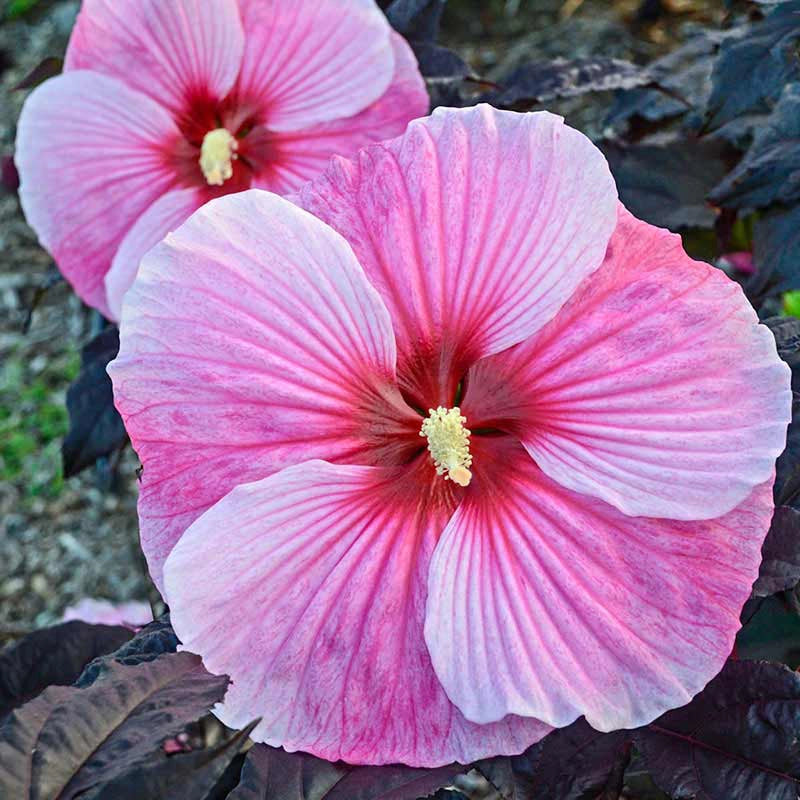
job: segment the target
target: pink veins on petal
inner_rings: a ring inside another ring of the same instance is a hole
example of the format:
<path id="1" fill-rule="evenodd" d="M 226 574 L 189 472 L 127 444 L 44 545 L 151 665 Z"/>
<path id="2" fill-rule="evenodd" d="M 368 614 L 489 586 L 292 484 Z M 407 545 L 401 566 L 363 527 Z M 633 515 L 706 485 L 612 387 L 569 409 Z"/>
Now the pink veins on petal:
<path id="1" fill-rule="evenodd" d="M 338 159 L 295 199 L 302 209 L 270 193 L 253 191 L 212 201 L 146 256 L 123 313 L 121 354 L 110 366 L 116 400 L 144 466 L 139 508 L 143 548 L 185 648 L 200 654 L 209 670 L 230 675 L 233 684 L 216 714 L 232 727 L 261 716 L 255 739 L 350 762 L 432 765 L 515 752 L 582 715 L 599 730 L 636 727 L 689 700 L 718 671 L 730 651 L 771 516 L 774 460 L 783 448 L 791 404 L 788 371 L 740 290 L 719 271 L 688 258 L 677 237 L 633 218 L 620 204 L 605 160 L 589 141 L 550 113 L 517 114 L 482 107 L 438 110 L 396 139 L 365 148 L 352 160 Z"/>
<path id="2" fill-rule="evenodd" d="M 290 3 L 271 0 L 84 0 L 67 50 L 64 73 L 36 89 L 27 100 L 19 122 L 16 159 L 21 177 L 20 194 L 26 217 L 80 296 L 105 314 L 118 320 L 123 296 L 134 279 L 141 256 L 207 200 L 256 186 L 286 195 L 323 170 L 332 154 L 350 155 L 365 144 L 402 133 L 408 121 L 428 111 L 427 95 L 411 49 L 391 28 L 373 0 L 297 0 Z"/>

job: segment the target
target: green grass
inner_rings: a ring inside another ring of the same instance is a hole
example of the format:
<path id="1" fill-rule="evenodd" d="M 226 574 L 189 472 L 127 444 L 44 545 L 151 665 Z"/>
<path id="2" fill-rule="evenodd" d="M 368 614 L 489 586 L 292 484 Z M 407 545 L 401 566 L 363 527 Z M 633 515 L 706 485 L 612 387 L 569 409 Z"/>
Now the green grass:
<path id="1" fill-rule="evenodd" d="M 12 353 L 7 358 L 0 373 L 0 479 L 23 485 L 23 497 L 57 497 L 63 486 L 60 453 L 60 443 L 68 427 L 68 416 L 64 402 L 66 388 L 79 371 L 79 358 L 77 354 L 67 354 L 55 357 L 39 372 L 34 375 L 20 353 Z"/>

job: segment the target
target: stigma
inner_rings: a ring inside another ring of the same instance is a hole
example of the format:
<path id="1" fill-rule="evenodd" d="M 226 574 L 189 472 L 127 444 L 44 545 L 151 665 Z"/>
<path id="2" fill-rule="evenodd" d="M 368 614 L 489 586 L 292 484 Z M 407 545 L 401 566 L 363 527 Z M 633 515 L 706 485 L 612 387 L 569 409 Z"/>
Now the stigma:
<path id="1" fill-rule="evenodd" d="M 440 406 L 436 409 L 429 409 L 429 416 L 423 421 L 419 435 L 427 438 L 429 451 L 438 475 L 450 480 L 465 488 L 471 481 L 472 474 L 469 468 L 473 462 L 469 449 L 470 431 L 464 427 L 466 420 L 458 407 L 447 409 Z"/>
<path id="2" fill-rule="evenodd" d="M 221 186 L 228 179 L 232 177 L 233 171 L 232 163 L 237 157 L 238 142 L 226 128 L 217 128 L 206 133 L 202 144 L 199 165 L 208 184 L 214 186 Z"/>

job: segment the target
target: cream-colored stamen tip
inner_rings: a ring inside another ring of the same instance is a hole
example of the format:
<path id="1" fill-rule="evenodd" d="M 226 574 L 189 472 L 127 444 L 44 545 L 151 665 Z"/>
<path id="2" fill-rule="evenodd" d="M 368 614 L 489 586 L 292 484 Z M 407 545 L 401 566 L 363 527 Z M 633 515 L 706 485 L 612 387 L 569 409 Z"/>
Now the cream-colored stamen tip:
<path id="1" fill-rule="evenodd" d="M 469 451 L 469 443 L 470 431 L 464 427 L 466 420 L 458 407 L 448 409 L 440 406 L 436 409 L 429 409 L 429 416 L 422 423 L 420 435 L 428 439 L 428 450 L 434 463 L 437 474 L 453 481 L 464 488 L 470 483 L 472 474 L 469 469 L 472 462 L 472 457 Z"/>
<path id="2" fill-rule="evenodd" d="M 221 186 L 228 179 L 232 177 L 233 172 L 232 163 L 237 157 L 236 152 L 238 148 L 238 142 L 226 128 L 218 128 L 208 132 L 203 139 L 199 164 L 207 183 L 214 186 Z"/>

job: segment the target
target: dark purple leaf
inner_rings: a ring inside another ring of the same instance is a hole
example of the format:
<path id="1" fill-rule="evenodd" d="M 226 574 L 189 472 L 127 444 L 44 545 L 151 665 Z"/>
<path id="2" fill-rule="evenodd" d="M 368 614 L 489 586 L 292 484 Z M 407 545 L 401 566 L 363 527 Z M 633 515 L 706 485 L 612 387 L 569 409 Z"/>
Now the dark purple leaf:
<path id="1" fill-rule="evenodd" d="M 51 685 L 69 686 L 77 679 L 87 664 L 97 657 L 115 650 L 134 635 L 125 627 L 101 625 L 92 625 L 76 620 L 33 632 L 0 653 L 0 720 L 13 709 L 27 702 Z"/>
<path id="2" fill-rule="evenodd" d="M 70 800 L 81 792 L 114 779 L 132 769 L 140 769 L 142 763 L 168 759 L 161 746 L 164 740 L 182 731 L 186 725 L 204 715 L 224 696 L 228 681 L 226 676 L 211 676 L 203 667 L 198 656 L 187 653 L 164 655 L 154 661 L 136 666 L 110 665 L 97 682 L 86 688 L 76 688 L 50 713 L 41 730 L 32 757 L 32 800 Z"/>
<path id="3" fill-rule="evenodd" d="M 562 729 L 557 730 L 519 756 L 490 759 L 472 765 L 485 776 L 505 800 L 581 800 L 606 796 L 601 794 L 608 787 L 617 786 L 621 789 L 625 768 L 629 760 L 631 736 L 630 732 L 601 733 L 592 728 L 582 719 Z"/>
<path id="4" fill-rule="evenodd" d="M 109 782 L 81 796 L 81 800 L 200 800 L 208 797 L 246 743 L 250 733 L 258 722 L 254 722 L 215 747 L 173 757 L 156 763 L 148 762 L 139 765 Z"/>
<path id="5" fill-rule="evenodd" d="M 774 486 L 774 498 L 776 507 L 789 506 L 800 510 L 800 320 L 792 317 L 777 317 L 765 320 L 764 324 L 768 326 L 775 337 L 779 356 L 786 362 L 792 371 L 791 386 L 793 392 L 792 419 L 788 431 L 786 448 L 776 462 L 776 478 Z"/>
<path id="6" fill-rule="evenodd" d="M 63 68 L 63 59 L 51 56 L 44 59 L 16 85 L 12 87 L 12 91 L 16 91 L 34 88 L 50 78 L 55 76 L 61 73 Z"/>
<path id="7" fill-rule="evenodd" d="M 778 103 L 764 125 L 757 129 L 752 145 L 739 163 L 711 193 L 709 198 L 716 204 L 736 208 L 760 208 L 776 203 L 790 203 L 800 199 L 800 85 L 794 84 L 787 86 Z"/>
<path id="8" fill-rule="evenodd" d="M 99 676 L 105 672 L 112 663 L 117 663 L 132 666 L 154 660 L 160 655 L 176 652 L 178 641 L 172 629 L 169 619 L 170 615 L 166 614 L 150 623 L 137 632 L 135 636 L 124 644 L 120 648 L 89 663 L 74 685 L 82 688 L 90 685 L 96 681 Z"/>
<path id="9" fill-rule="evenodd" d="M 341 763 L 331 763 L 305 753 L 287 753 L 283 750 L 265 745 L 257 745 L 249 751 L 242 773 L 241 782 L 228 800 L 415 800 L 428 797 L 450 782 L 466 768 L 458 764 L 430 769 L 401 766 L 355 767 Z"/>
<path id="10" fill-rule="evenodd" d="M 759 572 L 759 576 L 754 585 L 753 592 L 755 596 L 765 596 L 790 589 L 800 583 L 800 511 L 787 506 L 776 508 L 770 528 L 762 548 L 762 560 Z"/>
<path id="11" fill-rule="evenodd" d="M 674 799 L 723 800 L 796 800 L 800 786 L 800 677 L 785 666 L 766 662 L 742 661 L 728 663 L 721 673 L 687 706 L 667 713 L 651 724 L 634 732 L 636 745 L 643 754 L 650 772 L 658 785 Z"/>
<path id="12" fill-rule="evenodd" d="M 67 391 L 67 406 L 71 425 L 62 445 L 63 473 L 68 477 L 95 463 L 98 458 L 108 455 L 121 447 L 128 438 L 122 421 L 114 406 L 111 380 L 106 372 L 107 365 L 117 354 L 119 347 L 119 333 L 117 327 L 111 326 L 106 328 L 83 348 L 81 372 Z"/>
<path id="13" fill-rule="evenodd" d="M 5 191 L 12 194 L 17 192 L 20 184 L 19 175 L 12 155 L 4 155 L 0 161 L 0 184 Z"/>
<path id="14" fill-rule="evenodd" d="M 68 697 L 72 690 L 64 686 L 51 686 L 22 708 L 14 711 L 0 728 L 0 797 L 16 800 L 29 800 L 31 788 L 31 755 L 35 747 L 39 735 L 51 711 Z"/>
<path id="15" fill-rule="evenodd" d="M 418 61 L 420 71 L 423 76 L 430 79 L 457 79 L 462 78 L 470 74 L 470 68 L 458 54 L 442 46 L 428 42 L 410 42 Z"/>
<path id="16" fill-rule="evenodd" d="M 753 256 L 757 271 L 751 283 L 751 291 L 760 291 L 769 285 L 770 292 L 776 293 L 800 288 L 800 203 L 787 207 L 776 207 L 763 214 L 755 222 L 753 236 Z"/>
<path id="17" fill-rule="evenodd" d="M 755 24 L 741 36 L 724 41 L 712 73 L 712 87 L 707 114 L 707 128 L 714 129 L 746 113 L 770 111 L 787 83 L 800 79 L 800 61 L 797 54 L 797 42 L 800 36 L 800 2 L 793 0 L 781 4 L 762 21 Z"/>
<path id="18" fill-rule="evenodd" d="M 706 197 L 711 188 L 719 182 L 727 171 L 725 157 L 726 146 L 718 142 L 679 137 L 662 144 L 641 144 L 625 145 L 606 143 L 600 144 L 616 180 L 621 200 L 632 213 L 649 223 L 674 230 L 712 227 L 718 215 L 706 204 Z"/>
<path id="19" fill-rule="evenodd" d="M 437 38 L 441 19 L 447 0 L 394 0 L 387 8 L 385 13 L 391 25 L 407 39 L 419 42 L 433 42 Z"/>
<path id="20" fill-rule="evenodd" d="M 558 59 L 528 63 L 517 68 L 499 83 L 504 87 L 502 91 L 489 96 L 488 100 L 498 107 L 525 110 L 536 104 L 559 98 L 576 96 L 590 92 L 630 88 L 652 83 L 652 77 L 649 72 L 627 61 L 609 58 L 568 60 Z"/>
<path id="21" fill-rule="evenodd" d="M 691 37 L 679 48 L 649 64 L 648 71 L 657 86 L 650 88 L 619 89 L 607 118 L 607 124 L 616 125 L 635 117 L 654 122 L 684 114 L 691 110 L 703 111 L 710 91 L 710 77 L 719 38 L 705 31 Z"/>

